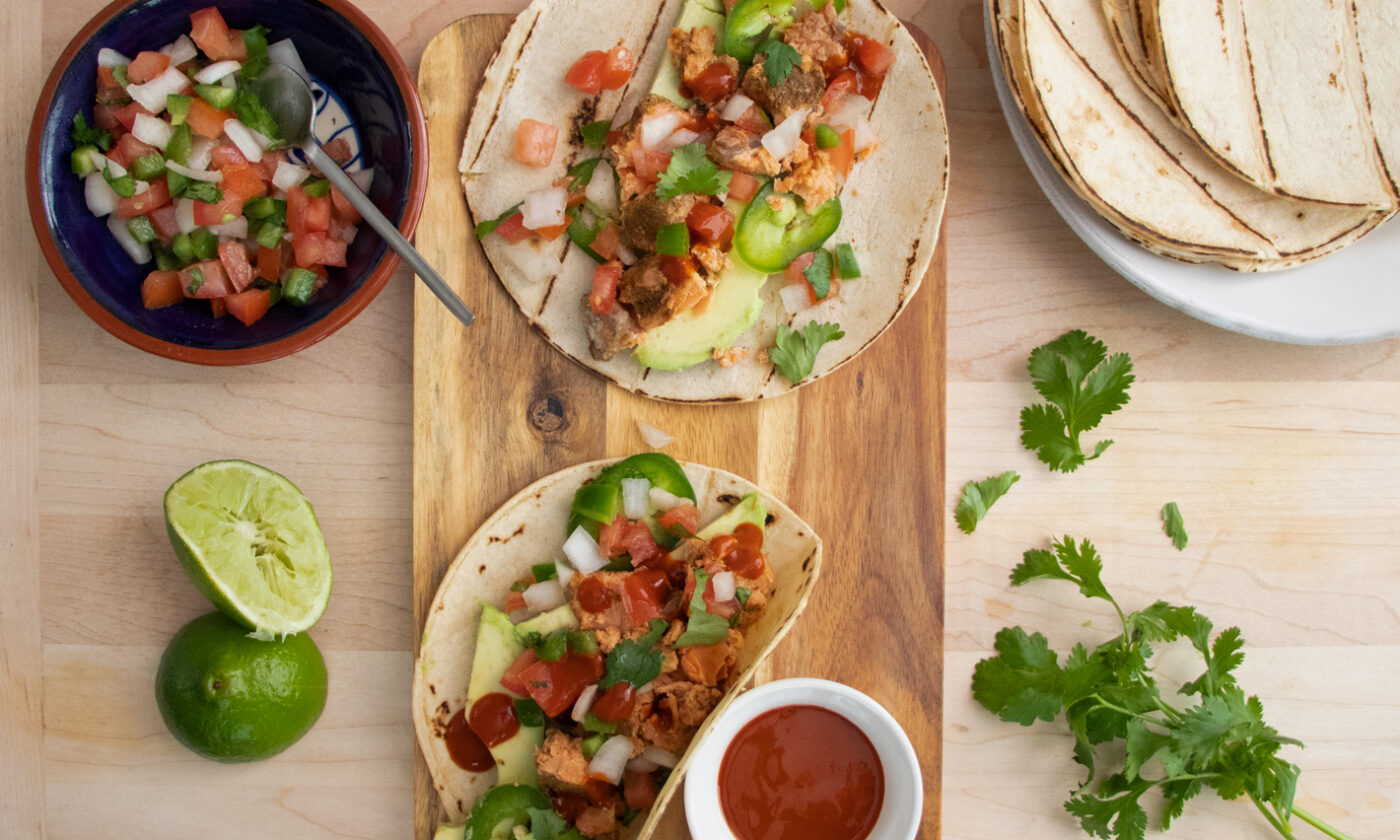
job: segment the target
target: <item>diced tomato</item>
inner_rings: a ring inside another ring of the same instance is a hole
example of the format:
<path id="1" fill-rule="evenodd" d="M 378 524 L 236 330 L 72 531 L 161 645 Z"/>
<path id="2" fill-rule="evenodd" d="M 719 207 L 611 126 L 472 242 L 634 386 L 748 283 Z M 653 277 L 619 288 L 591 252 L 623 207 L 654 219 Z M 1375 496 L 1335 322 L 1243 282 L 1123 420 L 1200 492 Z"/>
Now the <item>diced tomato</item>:
<path id="1" fill-rule="evenodd" d="M 608 50 L 606 63 L 603 69 L 601 81 L 601 90 L 613 90 L 620 89 L 625 86 L 631 77 L 634 65 L 632 51 L 620 44 Z"/>
<path id="2" fill-rule="evenodd" d="M 738 88 L 738 78 L 736 73 L 722 61 L 714 61 L 695 78 L 686 82 L 686 85 L 694 95 L 702 101 L 711 105 L 715 105 L 733 93 Z"/>
<path id="3" fill-rule="evenodd" d="M 324 144 L 322 148 L 331 159 L 342 166 L 344 166 L 352 159 L 352 150 L 348 141 L 343 137 L 336 137 L 329 142 Z"/>
<path id="4" fill-rule="evenodd" d="M 854 129 L 842 132 L 840 145 L 826 151 L 833 168 L 843 179 L 848 176 L 853 166 L 855 154 L 854 147 Z"/>
<path id="5" fill-rule="evenodd" d="M 558 127 L 527 118 L 521 121 L 516 130 L 513 156 L 516 161 L 533 167 L 542 168 L 549 166 L 553 159 L 559 133 Z"/>
<path id="6" fill-rule="evenodd" d="M 228 296 L 224 300 L 230 314 L 245 325 L 251 325 L 266 314 L 270 306 L 270 292 L 266 289 L 249 289 L 240 293 Z M 242 248 L 238 243 L 229 243 Z"/>
<path id="7" fill-rule="evenodd" d="M 94 127 L 112 132 L 125 130 L 116 115 L 117 108 L 110 104 L 99 102 L 94 108 Z"/>
<path id="8" fill-rule="evenodd" d="M 617 225 L 610 222 L 599 232 L 589 247 L 600 256 L 607 260 L 615 259 L 618 253 L 618 247 L 620 243 L 620 233 Z"/>
<path id="9" fill-rule="evenodd" d="M 595 717 L 604 722 L 615 722 L 627 718 L 632 712 L 635 706 L 636 696 L 635 687 L 629 682 L 624 681 L 615 684 L 598 696 L 590 710 Z"/>
<path id="10" fill-rule="evenodd" d="M 521 674 L 538 660 L 534 650 L 527 648 L 518 656 L 506 670 L 500 681 L 501 687 L 514 694 L 523 696 L 527 694 L 525 686 L 521 679 Z"/>
<path id="11" fill-rule="evenodd" d="M 855 71 L 848 68 L 839 72 L 829 85 L 821 100 L 821 107 L 826 114 L 832 114 L 839 110 L 846 97 L 857 90 L 858 81 Z"/>
<path id="12" fill-rule="evenodd" d="M 201 299 L 224 298 L 232 292 L 220 261 L 215 258 L 194 264 L 180 271 L 180 281 L 187 297 Z M 199 272 L 203 279 L 202 284 L 197 281 L 194 274 L 195 270 Z"/>
<path id="13" fill-rule="evenodd" d="M 619 262 L 611 261 L 595 267 L 592 290 L 589 298 L 590 308 L 596 315 L 607 315 L 612 313 L 614 306 L 618 284 L 623 272 L 623 267 Z"/>
<path id="14" fill-rule="evenodd" d="M 532 236 L 534 232 L 523 226 L 523 214 L 517 212 L 496 228 L 496 234 L 511 244 L 516 244 Z"/>
<path id="15" fill-rule="evenodd" d="M 248 257 L 247 250 L 241 242 L 232 240 L 219 244 L 218 255 L 233 288 L 235 292 L 243 292 L 253 280 L 255 273 Z"/>
<path id="16" fill-rule="evenodd" d="M 508 613 L 526 609 L 527 605 L 522 593 L 513 591 L 508 594 L 505 603 L 504 610 Z"/>
<path id="17" fill-rule="evenodd" d="M 257 168 L 247 163 L 235 163 L 224 166 L 221 170 L 222 179 L 219 185 L 224 191 L 232 191 L 243 197 L 245 201 L 266 195 L 268 191 L 268 186 Z"/>
<path id="18" fill-rule="evenodd" d="M 660 174 L 668 168 L 671 160 L 672 152 L 649 151 L 639 148 L 633 152 L 633 166 L 639 178 L 648 183 L 653 183 L 659 180 Z"/>
<path id="19" fill-rule="evenodd" d="M 228 313 L 228 308 L 223 298 L 215 298 L 209 300 L 212 317 L 217 318 L 225 317 Z"/>
<path id="20" fill-rule="evenodd" d="M 649 771 L 625 771 L 623 778 L 623 788 L 624 798 L 629 808 L 639 811 L 644 811 L 652 807 L 655 803 L 658 791 L 655 775 Z"/>
<path id="21" fill-rule="evenodd" d="M 96 93 L 96 102 L 101 103 L 108 103 L 121 101 L 127 98 L 127 94 L 115 77 L 114 71 L 112 67 L 99 66 Z"/>
<path id="22" fill-rule="evenodd" d="M 734 125 L 754 134 L 762 135 L 768 132 L 772 127 L 768 120 L 757 106 L 751 106 L 734 121 Z"/>
<path id="23" fill-rule="evenodd" d="M 546 227 L 537 229 L 531 232 L 548 241 L 553 241 L 563 234 L 567 231 L 568 225 L 563 225 Z"/>
<path id="24" fill-rule="evenodd" d="M 692 234 L 692 244 L 717 245 L 726 250 L 732 241 L 735 230 L 735 219 L 733 214 L 722 207 L 701 201 L 696 203 L 686 219 L 686 223 Z"/>
<path id="25" fill-rule="evenodd" d="M 154 51 L 141 51 L 128 67 L 126 75 L 129 82 L 135 84 L 145 84 L 163 73 L 170 65 L 170 56 Z"/>
<path id="26" fill-rule="evenodd" d="M 624 551 L 622 536 L 628 523 L 624 516 L 619 515 L 610 523 L 605 523 L 600 526 L 598 542 L 601 555 L 606 558 L 613 558 L 621 555 Z"/>
<path id="27" fill-rule="evenodd" d="M 277 150 L 275 151 L 265 151 L 261 160 L 257 163 L 252 165 L 258 169 L 266 181 L 271 182 L 276 172 L 278 165 L 287 158 L 284 151 Z"/>
<path id="28" fill-rule="evenodd" d="M 327 233 L 320 231 L 313 231 L 300 236 L 294 236 L 292 242 L 296 263 L 304 268 L 319 265 L 345 266 L 346 244 L 343 240 L 331 238 Z"/>
<path id="29" fill-rule="evenodd" d="M 569 652 L 557 662 L 537 661 L 519 673 L 518 677 L 527 693 L 541 708 L 547 716 L 553 717 L 561 714 L 571 707 L 586 688 L 603 676 L 603 658 L 596 654 L 587 656 Z"/>
<path id="30" fill-rule="evenodd" d="M 644 626 L 653 619 L 663 616 L 663 608 L 671 593 L 670 583 L 665 573 L 654 569 L 642 568 L 627 575 L 622 584 L 623 602 L 632 627 Z"/>
<path id="31" fill-rule="evenodd" d="M 732 172 L 729 187 L 729 197 L 738 201 L 745 202 L 752 200 L 761 186 L 760 180 L 746 172 Z"/>
<path id="32" fill-rule="evenodd" d="M 151 112 L 137 102 L 132 102 L 118 108 L 113 112 L 120 124 L 128 131 L 132 130 L 136 116 L 144 114 L 150 116 Z"/>
<path id="33" fill-rule="evenodd" d="M 329 229 L 331 216 L 331 202 L 329 196 L 308 197 L 306 208 L 305 226 L 308 231 L 319 231 L 324 232 Z"/>
<path id="34" fill-rule="evenodd" d="M 657 520 L 660 525 L 668 530 L 674 525 L 678 525 L 683 528 L 687 534 L 694 534 L 698 531 L 700 518 L 700 510 L 693 504 L 682 504 L 668 510 L 659 516 Z"/>
<path id="35" fill-rule="evenodd" d="M 565 82 L 587 94 L 596 94 L 603 90 L 614 90 L 623 87 L 630 78 L 633 68 L 633 58 L 631 52 L 625 46 L 619 45 L 606 52 L 600 51 L 589 51 L 574 63 L 565 76 Z"/>
<path id="36" fill-rule="evenodd" d="M 208 7 L 190 14 L 191 28 L 191 38 L 199 48 L 212 60 L 216 61 L 233 58 L 236 51 L 233 41 L 233 36 L 219 11 L 216 7 Z"/>
<path id="37" fill-rule="evenodd" d="M 123 134 L 108 154 L 110 158 L 125 168 L 129 168 L 132 162 L 141 157 L 160 152 L 157 147 L 144 143 L 131 134 Z"/>
<path id="38" fill-rule="evenodd" d="M 287 228 L 293 235 L 301 235 L 308 232 L 306 221 L 307 209 L 309 198 L 301 186 L 293 186 L 287 190 L 287 206 L 286 210 Z"/>
<path id="39" fill-rule="evenodd" d="M 246 61 L 248 57 L 246 43 L 243 38 L 244 30 L 230 29 L 230 48 L 228 53 L 224 58 L 241 62 Z"/>
<path id="40" fill-rule="evenodd" d="M 217 109 L 207 103 L 202 99 L 196 97 L 191 99 L 190 108 L 186 118 L 186 122 L 194 133 L 212 139 L 217 139 L 224 134 L 224 123 L 233 117 L 232 111 L 224 109 Z"/>
<path id="41" fill-rule="evenodd" d="M 176 211 L 173 203 L 151 211 L 147 214 L 157 234 L 163 241 L 167 242 L 179 233 L 179 229 Z"/>
<path id="42" fill-rule="evenodd" d="M 214 147 L 210 153 L 210 163 L 212 168 L 219 169 L 236 164 L 245 166 L 249 164 L 248 160 L 237 147 L 231 143 L 225 143 Z"/>
<path id="43" fill-rule="evenodd" d="M 154 309 L 166 307 L 184 301 L 184 295 L 181 285 L 179 271 L 153 271 L 143 281 L 141 292 L 143 304 L 146 309 Z"/>
<path id="44" fill-rule="evenodd" d="M 163 179 L 158 179 L 149 183 L 148 189 L 129 198 L 119 198 L 115 215 L 120 219 L 128 219 L 148 214 L 157 209 L 170 203 L 170 197 L 167 182 Z"/>
<path id="45" fill-rule="evenodd" d="M 846 38 L 854 47 L 855 59 L 863 70 L 877 83 L 881 81 L 895 61 L 895 53 L 879 42 L 851 31 Z"/>
<path id="46" fill-rule="evenodd" d="M 259 246 L 256 268 L 257 276 L 272 282 L 278 282 L 280 277 L 282 258 L 282 248 L 268 248 Z"/>
<path id="47" fill-rule="evenodd" d="M 194 220 L 197 225 L 206 226 L 220 225 L 241 215 L 244 197 L 231 190 L 225 190 L 220 201 L 216 203 L 209 203 L 196 200 L 194 204 Z"/>
<path id="48" fill-rule="evenodd" d="M 333 215 L 346 224 L 359 224 L 362 220 L 362 215 L 338 189 L 332 186 L 330 195 Z"/>

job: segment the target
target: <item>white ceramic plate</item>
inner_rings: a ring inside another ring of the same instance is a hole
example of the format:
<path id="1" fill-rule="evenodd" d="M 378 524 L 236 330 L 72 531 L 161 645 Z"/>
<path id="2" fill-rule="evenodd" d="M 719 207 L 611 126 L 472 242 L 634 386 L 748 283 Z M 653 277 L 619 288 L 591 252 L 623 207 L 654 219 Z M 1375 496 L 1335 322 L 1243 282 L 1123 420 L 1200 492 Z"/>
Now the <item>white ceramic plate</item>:
<path id="1" fill-rule="evenodd" d="M 1115 271 L 1161 302 L 1208 323 L 1250 336 L 1297 344 L 1328 345 L 1370 342 L 1400 335 L 1400 223 L 1393 219 L 1355 244 L 1318 261 L 1294 269 L 1258 274 L 1244 274 L 1213 265 L 1191 265 L 1153 254 L 1125 238 L 1074 192 L 1050 162 L 1007 87 L 993 39 L 989 8 L 984 4 L 988 53 L 999 101 L 1017 146 L 1041 189 L 1076 234 Z"/>

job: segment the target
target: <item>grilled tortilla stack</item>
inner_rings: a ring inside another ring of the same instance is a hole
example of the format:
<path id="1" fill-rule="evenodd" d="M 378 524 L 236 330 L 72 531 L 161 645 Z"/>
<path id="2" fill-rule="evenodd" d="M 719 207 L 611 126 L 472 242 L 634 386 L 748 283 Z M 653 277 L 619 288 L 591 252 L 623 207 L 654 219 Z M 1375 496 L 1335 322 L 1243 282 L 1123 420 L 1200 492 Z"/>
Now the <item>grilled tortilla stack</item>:
<path id="1" fill-rule="evenodd" d="M 1326 255 L 1360 238 L 1394 212 L 1392 208 L 1305 201 L 1261 190 L 1222 164 L 1169 116 L 1169 92 L 1154 94 L 1149 70 L 1153 65 L 1145 11 L 1151 0 L 1108 0 L 1109 15 L 1098 0 L 990 0 L 998 47 L 1012 92 L 1048 154 L 1071 186 L 1122 233 L 1153 252 L 1188 262 L 1215 262 L 1243 272 L 1287 268 Z M 1114 33 L 1137 33 L 1136 43 L 1115 37 Z M 1134 75 L 1149 80 L 1140 86 Z"/>

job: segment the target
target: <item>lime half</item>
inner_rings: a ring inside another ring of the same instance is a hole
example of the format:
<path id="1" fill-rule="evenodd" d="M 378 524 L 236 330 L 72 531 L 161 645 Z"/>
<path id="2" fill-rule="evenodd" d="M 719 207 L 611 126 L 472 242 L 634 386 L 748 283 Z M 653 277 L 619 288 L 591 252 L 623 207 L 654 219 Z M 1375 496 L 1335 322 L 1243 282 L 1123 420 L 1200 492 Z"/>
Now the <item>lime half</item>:
<path id="1" fill-rule="evenodd" d="M 197 587 L 224 614 L 254 631 L 258 638 L 267 639 L 306 631 L 320 618 L 328 602 L 332 581 L 331 561 L 312 505 L 296 486 L 278 473 L 246 461 L 228 460 L 200 464 L 173 483 L 164 496 L 164 509 L 168 534 L 179 559 Z"/>

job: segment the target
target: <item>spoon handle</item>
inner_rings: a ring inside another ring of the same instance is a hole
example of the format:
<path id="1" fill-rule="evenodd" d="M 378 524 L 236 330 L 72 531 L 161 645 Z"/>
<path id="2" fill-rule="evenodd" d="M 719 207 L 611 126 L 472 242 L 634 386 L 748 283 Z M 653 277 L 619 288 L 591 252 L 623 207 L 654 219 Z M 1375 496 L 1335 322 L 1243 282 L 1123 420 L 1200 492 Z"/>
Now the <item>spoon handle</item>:
<path id="1" fill-rule="evenodd" d="M 378 209 L 336 162 L 328 156 L 318 144 L 313 141 L 306 144 L 304 149 L 308 158 L 332 183 L 386 242 L 413 270 L 454 316 L 468 327 L 474 322 L 474 315 L 461 299 L 387 218 Z"/>

